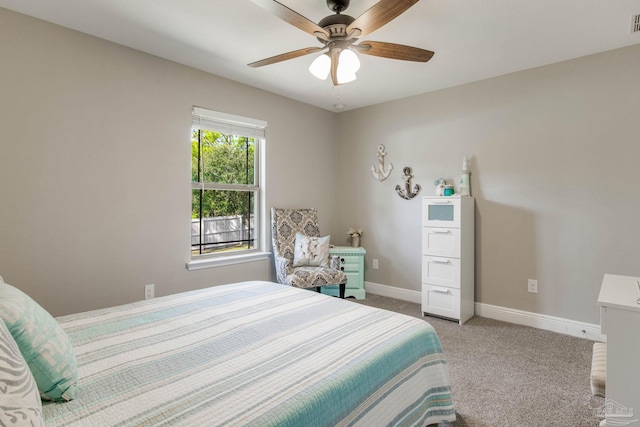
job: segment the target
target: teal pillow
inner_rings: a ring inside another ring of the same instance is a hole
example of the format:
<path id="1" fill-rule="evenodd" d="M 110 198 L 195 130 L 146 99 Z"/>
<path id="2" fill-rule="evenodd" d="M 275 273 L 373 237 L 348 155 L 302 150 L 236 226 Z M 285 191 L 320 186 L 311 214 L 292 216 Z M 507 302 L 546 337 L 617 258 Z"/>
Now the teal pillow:
<path id="1" fill-rule="evenodd" d="M 0 426 L 44 426 L 44 421 L 42 417 L 42 405 L 36 383 L 11 334 L 2 320 L 0 322 Z"/>
<path id="2" fill-rule="evenodd" d="M 52 316 L 26 294 L 12 286 L 0 281 L 0 316 L 11 333 L 31 371 L 36 382 L 42 400 L 65 401 L 72 400 L 75 396 L 77 388 L 77 367 L 72 345 L 66 333 Z"/>

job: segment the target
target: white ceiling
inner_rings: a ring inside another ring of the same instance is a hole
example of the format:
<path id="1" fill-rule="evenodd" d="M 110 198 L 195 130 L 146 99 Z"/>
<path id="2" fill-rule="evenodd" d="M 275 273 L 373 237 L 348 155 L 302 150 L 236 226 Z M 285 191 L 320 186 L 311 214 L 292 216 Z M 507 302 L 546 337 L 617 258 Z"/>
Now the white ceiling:
<path id="1" fill-rule="evenodd" d="M 365 39 L 410 45 L 434 51 L 436 55 L 428 63 L 417 63 L 360 55 L 362 65 L 356 81 L 334 88 L 329 80 L 317 80 L 306 70 L 316 55 L 310 55 L 256 69 L 247 67 L 248 63 L 297 49 L 321 45 L 314 37 L 271 15 L 249 0 L 0 0 L 0 6 L 89 34 L 332 111 L 338 111 L 334 104 L 343 103 L 346 110 L 375 104 L 630 45 L 640 43 L 640 32 L 631 33 L 633 15 L 640 14 L 640 0 L 422 0 L 387 25 L 368 35 Z M 324 0 L 279 0 L 283 4 L 315 22 L 330 14 Z M 357 17 L 378 0 L 352 0 L 346 14 Z"/>

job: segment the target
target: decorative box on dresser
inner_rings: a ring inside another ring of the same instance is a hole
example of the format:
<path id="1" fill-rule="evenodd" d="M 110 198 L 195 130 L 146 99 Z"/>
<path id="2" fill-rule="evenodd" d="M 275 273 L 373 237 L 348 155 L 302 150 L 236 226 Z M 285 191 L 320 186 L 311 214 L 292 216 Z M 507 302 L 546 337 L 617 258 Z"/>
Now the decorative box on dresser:
<path id="1" fill-rule="evenodd" d="M 449 197 L 425 196 L 422 202 L 422 310 L 424 315 L 430 315 L 457 320 L 462 324 L 474 315 L 474 198 L 467 196 L 453 196 Z"/>
<path id="2" fill-rule="evenodd" d="M 366 253 L 365 249 L 361 247 L 339 246 L 329 248 L 330 255 L 339 255 L 340 269 L 346 273 L 347 281 L 345 293 L 345 297 L 354 297 L 357 299 L 365 299 L 364 278 L 364 257 Z M 339 287 L 337 286 L 324 286 L 321 288 L 323 293 L 328 295 L 339 296 Z"/>
<path id="3" fill-rule="evenodd" d="M 602 283 L 598 299 L 598 304 L 600 311 L 601 332 L 606 335 L 606 376 L 604 413 L 606 422 L 600 425 L 622 426 L 620 425 L 640 426 L 640 302 L 640 277 L 636 277 L 605 274 Z"/>

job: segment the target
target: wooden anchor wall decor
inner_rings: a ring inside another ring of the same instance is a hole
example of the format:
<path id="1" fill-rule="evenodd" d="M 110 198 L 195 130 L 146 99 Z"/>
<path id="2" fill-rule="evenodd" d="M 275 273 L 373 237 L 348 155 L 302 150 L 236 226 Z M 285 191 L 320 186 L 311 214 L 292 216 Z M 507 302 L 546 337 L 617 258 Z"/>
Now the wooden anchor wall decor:
<path id="1" fill-rule="evenodd" d="M 403 170 L 404 175 L 403 176 L 405 183 L 405 189 L 402 189 L 400 185 L 397 185 L 395 189 L 399 196 L 404 199 L 409 200 L 414 198 L 421 190 L 421 185 L 415 184 L 412 192 L 411 185 L 411 179 L 413 178 L 412 173 L 412 168 L 408 167 L 404 167 Z"/>
<path id="2" fill-rule="evenodd" d="M 377 154 L 378 160 L 378 168 L 376 169 L 375 165 L 372 165 L 370 169 L 374 177 L 380 181 L 387 179 L 390 175 L 393 168 L 392 162 L 389 164 L 389 168 L 385 171 L 384 162 L 384 157 L 386 156 L 385 147 L 383 144 L 379 145 Z"/>

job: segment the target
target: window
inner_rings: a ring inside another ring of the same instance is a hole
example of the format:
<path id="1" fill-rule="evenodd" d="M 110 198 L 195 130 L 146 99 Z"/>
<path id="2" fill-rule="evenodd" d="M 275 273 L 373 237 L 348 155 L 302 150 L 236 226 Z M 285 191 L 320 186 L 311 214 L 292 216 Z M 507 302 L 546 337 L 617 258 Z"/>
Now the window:
<path id="1" fill-rule="evenodd" d="M 259 213 L 261 192 L 259 180 L 260 148 L 264 139 L 266 124 L 262 121 L 235 116 L 194 107 L 191 143 L 192 157 L 192 188 L 191 248 L 192 259 L 219 254 L 229 255 L 242 254 L 259 249 L 260 236 Z"/>

